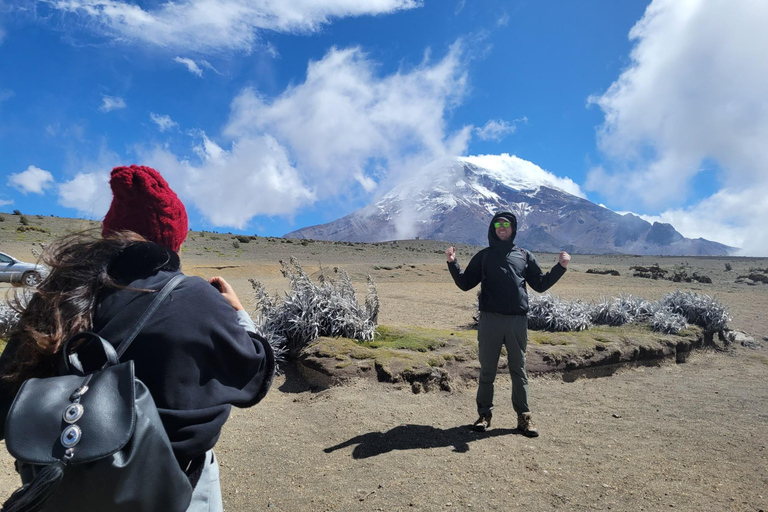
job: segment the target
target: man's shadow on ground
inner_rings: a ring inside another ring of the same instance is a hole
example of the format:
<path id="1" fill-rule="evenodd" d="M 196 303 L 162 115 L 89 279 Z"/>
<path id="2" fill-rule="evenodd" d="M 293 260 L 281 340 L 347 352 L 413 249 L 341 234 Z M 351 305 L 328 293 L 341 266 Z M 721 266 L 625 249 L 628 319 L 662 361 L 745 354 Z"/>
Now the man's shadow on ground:
<path id="1" fill-rule="evenodd" d="M 386 432 L 371 432 L 357 436 L 337 445 L 323 449 L 327 453 L 356 444 L 352 454 L 353 459 L 361 459 L 376 456 L 395 450 L 425 449 L 452 446 L 455 452 L 463 453 L 469 451 L 469 442 L 511 434 L 521 434 L 517 429 L 492 429 L 485 432 L 475 432 L 469 425 L 453 427 L 448 429 L 441 429 L 430 426 L 409 424 L 396 427 Z"/>

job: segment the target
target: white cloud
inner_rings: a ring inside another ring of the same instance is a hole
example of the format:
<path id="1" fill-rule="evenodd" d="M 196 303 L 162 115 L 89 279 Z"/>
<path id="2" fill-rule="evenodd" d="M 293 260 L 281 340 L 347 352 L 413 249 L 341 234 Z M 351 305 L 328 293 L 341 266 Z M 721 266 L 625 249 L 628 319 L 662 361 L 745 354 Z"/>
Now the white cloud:
<path id="1" fill-rule="evenodd" d="M 126 164 L 122 158 L 102 145 L 95 160 L 87 161 L 73 160 L 66 167 L 65 172 L 74 177 L 58 185 L 58 203 L 63 206 L 77 210 L 79 215 L 86 218 L 99 219 L 105 215 L 111 203 L 112 193 L 109 184 L 110 172 L 113 167 Z"/>
<path id="2" fill-rule="evenodd" d="M 186 66 L 189 71 L 199 77 L 202 77 L 203 73 L 202 69 L 196 64 L 194 60 L 188 58 L 176 57 L 174 59 L 175 62 L 180 63 Z"/>
<path id="3" fill-rule="evenodd" d="M 123 41 L 136 41 L 169 48 L 183 49 L 189 51 L 252 50 L 258 42 L 261 32 L 304 33 L 316 31 L 336 18 L 386 14 L 401 10 L 420 7 L 423 0 L 256 0 L 247 2 L 242 0 L 183 0 L 148 4 L 157 7 L 144 9 L 139 5 L 118 0 L 50 0 L 49 5 L 60 12 L 76 17 L 90 25 L 92 30 Z"/>
<path id="4" fill-rule="evenodd" d="M 109 185 L 109 169 L 105 170 L 78 174 L 72 179 L 59 185 L 58 191 L 59 195 L 58 203 L 62 206 L 75 209 L 80 213 L 91 218 L 99 218 L 105 215 L 111 203 L 112 195 Z"/>
<path id="5" fill-rule="evenodd" d="M 446 133 L 445 118 L 451 108 L 458 104 L 466 90 L 466 72 L 460 44 L 455 44 L 442 60 L 432 62 L 427 56 L 418 66 L 383 76 L 376 74 L 378 66 L 359 49 L 332 49 L 319 61 L 310 63 L 305 82 L 290 87 L 276 98 L 268 100 L 251 89 L 244 90 L 232 101 L 230 119 L 225 130 L 226 139 L 216 142 L 201 131 L 192 135 L 200 139 L 193 149 L 196 159 L 179 156 L 162 146 L 135 149 L 140 163 L 158 168 L 187 205 L 196 207 L 214 226 L 245 228 L 253 217 L 262 215 L 290 217 L 319 200 L 328 200 L 353 193 L 356 188 L 366 194 L 377 188 L 377 183 L 395 171 L 420 166 L 441 156 L 465 152 L 472 126 L 453 133 Z M 95 190 L 92 176 L 81 176 L 89 190 Z M 66 201 L 71 207 L 76 201 L 72 197 Z M 88 203 L 85 197 L 76 200 Z"/>
<path id="6" fill-rule="evenodd" d="M 519 119 L 515 119 L 511 123 L 504 120 L 490 120 L 481 128 L 475 128 L 475 131 L 480 139 L 487 140 L 499 141 L 509 134 L 516 132 L 516 124 L 519 122 L 528 122 L 526 117 Z"/>
<path id="7" fill-rule="evenodd" d="M 5 206 L 13 204 L 14 201 L 12 200 L 6 200 L 0 199 L 0 206 Z"/>
<path id="8" fill-rule="evenodd" d="M 46 189 L 50 188 L 54 181 L 52 174 L 31 164 L 26 170 L 20 173 L 11 174 L 8 179 L 8 184 L 19 190 L 25 194 L 29 193 L 44 194 Z"/>
<path id="9" fill-rule="evenodd" d="M 2 27 L 0 27 L 0 44 L 2 44 L 6 36 L 6 32 L 4 28 Z"/>
<path id="10" fill-rule="evenodd" d="M 737 243 L 742 235 L 729 236 L 725 233 L 764 232 L 761 219 L 768 218 L 759 197 L 768 197 L 768 112 L 768 63 L 763 54 L 768 44 L 768 3 L 758 0 L 735 2 L 692 0 L 654 0 L 629 34 L 634 43 L 630 65 L 603 95 L 589 99 L 605 112 L 605 121 L 599 133 L 599 145 L 607 160 L 590 172 L 585 188 L 600 191 L 626 208 L 666 210 L 665 217 L 678 219 L 674 227 L 701 225 L 700 236 L 731 244 L 753 247 L 750 251 L 768 253 L 768 240 L 759 236 L 743 238 L 744 243 Z M 692 197 L 691 185 L 705 167 L 711 169 L 714 164 L 723 187 L 720 191 L 692 206 L 682 207 Z M 734 198 L 750 199 L 754 204 L 742 205 L 745 210 L 760 212 L 760 216 L 741 215 L 728 211 L 729 220 L 707 228 L 700 218 L 713 219 L 719 209 L 708 211 L 717 205 L 731 205 Z"/>
<path id="11" fill-rule="evenodd" d="M 224 131 L 225 140 L 215 141 L 202 132 L 192 134 L 200 140 L 193 149 L 196 159 L 180 156 L 161 146 L 134 149 L 140 163 L 154 167 L 162 173 L 188 206 L 195 206 L 214 226 L 244 228 L 253 217 L 261 215 L 290 217 L 317 201 L 372 192 L 380 181 L 397 172 L 417 167 L 442 156 L 461 154 L 466 150 L 472 127 L 466 127 L 454 133 L 447 133 L 445 117 L 463 98 L 467 88 L 466 65 L 461 46 L 457 42 L 441 60 L 433 61 L 427 56 L 416 66 L 383 76 L 377 73 L 379 65 L 357 48 L 331 49 L 321 60 L 309 63 L 306 81 L 291 86 L 276 98 L 267 99 L 251 89 L 245 89 L 233 99 L 229 121 Z M 109 174 L 84 172 L 60 190 L 62 204 L 76 208 L 80 202 L 99 214 L 107 208 L 93 206 L 98 197 L 112 197 L 96 178 Z M 82 196 L 75 195 L 82 187 Z"/>
<path id="12" fill-rule="evenodd" d="M 442 60 L 432 63 L 427 56 L 418 67 L 381 77 L 376 74 L 377 66 L 358 48 L 332 49 L 319 61 L 310 63 L 305 82 L 291 87 L 274 100 L 266 99 L 251 89 L 246 89 L 234 99 L 229 123 L 224 133 L 236 140 L 246 140 L 268 133 L 289 150 L 297 166 L 322 196 L 338 194 L 356 182 L 370 189 L 369 168 L 372 162 L 385 163 L 383 167 L 391 172 L 418 161 L 419 165 L 444 155 L 460 154 L 465 151 L 469 135 L 467 129 L 451 134 L 446 134 L 445 115 L 462 99 L 467 87 L 467 77 L 460 44 L 456 42 Z"/>
<path id="13" fill-rule="evenodd" d="M 5 89 L 0 89 L 0 102 L 6 101 L 7 100 L 14 96 L 15 93 L 11 90 Z"/>
<path id="14" fill-rule="evenodd" d="M 178 128 L 179 124 L 174 121 L 167 115 L 161 115 L 153 113 L 150 113 L 150 117 L 152 121 L 156 123 L 160 131 L 163 132 L 172 128 Z"/>
<path id="15" fill-rule="evenodd" d="M 100 111 L 105 112 L 109 112 L 114 110 L 127 108 L 123 98 L 104 95 L 102 97 L 102 104 L 99 109 Z"/>
<path id="16" fill-rule="evenodd" d="M 172 187 L 188 205 L 192 204 L 216 226 L 228 226 L 243 230 L 251 218 L 257 215 L 292 215 L 299 208 L 315 201 L 315 194 L 304 182 L 298 171 L 293 167 L 285 150 L 276 140 L 268 135 L 241 140 L 232 144 L 232 148 L 226 151 L 202 133 L 202 143 L 195 148 L 203 163 L 196 165 L 179 159 L 165 148 L 157 147 L 143 153 L 141 160 L 160 171 Z"/>
<path id="17" fill-rule="evenodd" d="M 765 190 L 759 188 L 736 190 L 726 188 L 690 207 L 669 209 L 657 215 L 639 215 L 650 223 L 655 221 L 670 223 L 683 235 L 690 238 L 704 238 L 739 248 L 738 255 L 747 256 L 766 256 L 768 252 L 768 231 L 763 227 L 768 216 L 768 196 Z"/>

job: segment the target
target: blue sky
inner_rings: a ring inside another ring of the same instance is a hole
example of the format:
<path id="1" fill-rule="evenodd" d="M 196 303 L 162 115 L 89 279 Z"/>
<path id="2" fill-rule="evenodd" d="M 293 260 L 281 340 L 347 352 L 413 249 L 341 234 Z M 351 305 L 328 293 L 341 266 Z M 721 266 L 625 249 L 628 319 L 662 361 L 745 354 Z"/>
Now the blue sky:
<path id="1" fill-rule="evenodd" d="M 139 162 L 159 169 L 188 206 L 192 228 L 278 236 L 304 226 L 333 220 L 363 206 L 397 182 L 398 178 L 446 155 L 516 155 L 577 184 L 584 195 L 617 211 L 634 211 L 648 219 L 670 222 L 686 236 L 707 238 L 743 248 L 745 254 L 768 255 L 768 143 L 768 66 L 761 52 L 768 46 L 768 3 L 758 0 L 734 3 L 723 0 L 521 1 L 481 0 L 206 0 L 126 2 L 119 0 L 0 1 L 0 211 L 102 218 L 111 198 L 107 182 L 111 167 Z"/>

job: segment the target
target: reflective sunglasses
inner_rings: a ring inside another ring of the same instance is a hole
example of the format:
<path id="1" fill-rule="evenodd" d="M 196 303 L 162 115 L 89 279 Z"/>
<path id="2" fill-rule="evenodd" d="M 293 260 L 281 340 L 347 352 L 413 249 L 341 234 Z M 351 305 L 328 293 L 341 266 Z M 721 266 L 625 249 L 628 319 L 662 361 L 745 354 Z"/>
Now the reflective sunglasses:
<path id="1" fill-rule="evenodd" d="M 511 223 L 509 222 L 494 222 L 494 228 L 498 229 L 498 228 L 502 227 L 506 228 L 510 228 L 511 227 Z"/>

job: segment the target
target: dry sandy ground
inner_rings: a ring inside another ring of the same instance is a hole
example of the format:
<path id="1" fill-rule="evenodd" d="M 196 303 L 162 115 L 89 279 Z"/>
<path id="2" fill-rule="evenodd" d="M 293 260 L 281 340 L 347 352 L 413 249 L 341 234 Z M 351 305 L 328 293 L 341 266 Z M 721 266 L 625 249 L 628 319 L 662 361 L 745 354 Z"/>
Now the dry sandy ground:
<path id="1" fill-rule="evenodd" d="M 493 429 L 481 435 L 466 428 L 475 419 L 474 388 L 414 395 L 409 388 L 366 382 L 325 390 L 312 390 L 290 369 L 287 377 L 280 377 L 263 403 L 249 410 L 234 410 L 218 445 L 226 510 L 338 511 L 377 510 L 624 510 L 755 511 L 768 509 L 768 342 L 761 351 L 739 348 L 729 353 L 699 352 L 680 365 L 627 369 L 610 377 L 566 383 L 554 376 L 531 379 L 531 403 L 542 437 L 532 440 L 513 433 L 515 418 L 509 402 L 509 379 L 499 377 Z M 470 322 L 476 294 L 460 292 L 450 281 L 441 252 L 445 244 L 426 242 L 356 246 L 310 243 L 305 245 L 260 239 L 234 250 L 231 237 L 209 235 L 188 240 L 182 257 L 186 273 L 208 277 L 219 274 L 230 280 L 246 303 L 252 304 L 249 277 L 260 279 L 270 292 L 286 289 L 276 261 L 295 254 L 310 273 L 340 265 L 350 273 L 362 293 L 367 272 L 375 277 L 382 301 L 381 324 L 458 328 Z M 575 256 L 570 270 L 552 292 L 565 298 L 590 300 L 627 292 L 653 300 L 676 288 L 714 295 L 731 307 L 732 325 L 760 339 L 768 334 L 764 313 L 768 307 L 768 285 L 748 286 L 733 281 L 752 267 L 768 268 L 768 260 L 729 258 L 641 258 L 626 256 Z M 629 265 L 655 263 L 667 268 L 682 266 L 712 276 L 713 285 L 676 283 L 630 277 Z M 17 484 L 11 459 L 3 449 L 0 456 L 0 495 L 7 496 Z M 3 241 L 0 249 L 30 259 L 30 239 Z M 621 277 L 585 274 L 592 267 L 618 269 Z M 473 249 L 460 247 L 459 260 L 466 264 Z M 539 255 L 543 267 L 555 263 L 556 255 Z M 724 272 L 724 262 L 731 262 L 733 271 Z"/>
<path id="2" fill-rule="evenodd" d="M 294 374 L 279 379 L 263 403 L 249 410 L 235 410 L 218 445 L 226 510 L 326 511 L 493 510 L 616 510 L 755 511 L 768 509 L 768 357 L 762 352 L 742 349 L 732 354 L 698 352 L 686 364 L 625 370 L 609 378 L 583 379 L 568 384 L 554 378 L 531 379 L 532 404 L 542 436 L 533 440 L 513 433 L 515 419 L 508 401 L 509 379 L 499 379 L 493 429 L 481 435 L 466 427 L 475 418 L 473 390 L 413 395 L 409 390 L 368 383 L 319 391 L 308 390 Z M 10 457 L 3 451 L 0 457 L 0 493 L 7 496 L 17 484 Z"/>
<path id="3" fill-rule="evenodd" d="M 378 384 L 362 384 L 313 392 L 281 379 L 276 389 L 256 409 L 235 411 L 218 446 L 222 469 L 225 506 L 228 510 L 341 511 L 370 510 L 685 510 L 689 511 L 768 510 L 768 357 L 743 350 L 733 354 L 699 353 L 684 364 L 626 370 L 612 377 L 564 383 L 554 378 L 532 379 L 532 404 L 542 436 L 533 440 L 513 433 L 515 418 L 508 401 L 509 379 L 501 379 L 497 387 L 497 407 L 492 429 L 481 435 L 466 427 L 475 417 L 473 390 L 412 395 L 409 390 Z"/>

